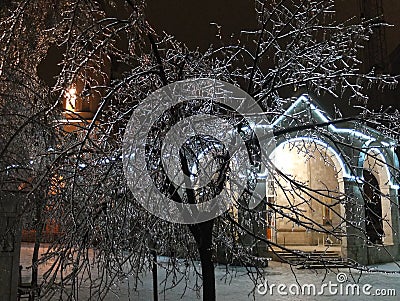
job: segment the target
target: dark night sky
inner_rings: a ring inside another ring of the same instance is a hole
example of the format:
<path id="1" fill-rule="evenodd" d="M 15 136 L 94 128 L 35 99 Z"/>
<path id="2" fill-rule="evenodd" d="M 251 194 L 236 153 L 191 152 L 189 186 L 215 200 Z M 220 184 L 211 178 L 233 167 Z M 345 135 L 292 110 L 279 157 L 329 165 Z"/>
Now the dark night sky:
<path id="1" fill-rule="evenodd" d="M 153 0 L 148 0 L 147 5 L 146 14 L 151 24 L 160 31 L 163 29 L 168 33 L 174 35 L 177 39 L 187 43 L 192 48 L 199 46 L 203 49 L 207 47 L 210 43 L 218 43 L 216 36 L 216 27 L 209 24 L 213 22 L 223 26 L 222 33 L 223 38 L 228 38 L 231 33 L 238 34 L 241 29 L 250 29 L 255 27 L 256 23 L 256 17 L 254 9 L 254 0 L 205 0 L 201 1 L 191 0 L 171 0 L 167 1 Z M 387 49 L 389 55 L 400 42 L 400 0 L 383 0 L 385 21 L 394 26 L 386 29 Z M 340 20 L 344 20 L 360 14 L 360 5 L 359 0 L 335 0 L 336 15 Z"/>
<path id="2" fill-rule="evenodd" d="M 191 0 L 171 0 L 167 1 L 153 0 L 148 0 L 147 4 L 146 13 L 148 19 L 151 25 L 161 34 L 163 31 L 174 36 L 180 41 L 185 42 L 189 48 L 193 50 L 199 47 L 203 51 L 211 44 L 217 46 L 224 42 L 228 42 L 233 34 L 233 39 L 238 37 L 242 29 L 254 29 L 256 26 L 256 15 L 254 9 L 254 0 L 238 0 L 234 1 L 230 0 L 205 0 L 201 1 Z M 383 0 L 386 21 L 395 25 L 386 30 L 387 50 L 389 55 L 400 42 L 400 0 Z M 345 19 L 359 13 L 359 0 L 336 0 L 336 4 L 337 14 L 339 19 Z M 57 52 L 57 49 L 50 49 L 50 53 L 39 68 L 38 73 L 42 78 L 46 78 L 46 82 L 52 83 L 52 79 L 55 74 L 48 74 L 48 66 L 57 66 L 57 61 L 61 61 L 61 54 Z M 395 91 L 390 91 L 388 97 L 379 102 L 394 105 L 400 108 L 398 95 L 400 88 Z M 209 24 L 214 22 L 222 26 L 221 32 L 222 40 L 217 37 L 218 31 L 217 26 Z M 400 49 L 398 46 L 398 55 L 397 59 L 400 66 Z M 39 69 L 47 70 L 46 74 Z M 381 104 L 376 103 L 376 107 Z M 400 72 L 396 69 L 396 73 Z"/>
<path id="3" fill-rule="evenodd" d="M 236 38 L 242 29 L 254 29 L 256 25 L 256 15 L 254 9 L 254 0 L 242 0 L 238 1 L 220 0 L 216 0 L 212 1 L 208 0 L 199 1 L 193 0 L 173 0 L 169 1 L 149 0 L 147 5 L 146 14 L 151 25 L 160 33 L 164 31 L 174 36 L 180 41 L 184 42 L 192 49 L 199 47 L 203 50 L 207 48 L 210 44 L 218 45 L 222 42 L 216 37 L 217 31 L 217 27 L 209 24 L 214 22 L 222 26 L 221 34 L 222 36 L 222 41 L 228 41 L 232 33 Z M 400 0 L 383 0 L 385 21 L 394 25 L 386 30 L 387 54 L 390 55 L 400 43 Z M 355 15 L 360 15 L 360 4 L 359 0 L 336 0 L 337 19 L 342 20 L 346 20 Z M 389 105 L 400 108 L 399 89 L 388 91 L 385 96 L 370 102 L 373 107 L 378 108 L 382 105 L 387 106 Z M 399 74 L 398 66 L 395 70 L 391 68 L 392 74 Z M 398 60 L 400 60 L 400 48 L 398 47 L 397 52 Z"/>
<path id="4" fill-rule="evenodd" d="M 232 33 L 235 37 L 239 35 L 241 30 L 246 29 L 254 29 L 256 25 L 256 17 L 253 0 L 242 0 L 238 1 L 226 0 L 218 0 L 214 1 L 206 0 L 201 1 L 189 0 L 162 1 L 156 0 L 149 0 L 146 12 L 150 22 L 155 28 L 159 30 L 163 29 L 169 34 L 173 35 L 179 40 L 185 42 L 192 50 L 199 46 L 202 50 L 206 49 L 210 44 L 218 45 L 220 42 L 216 36 L 218 31 L 216 26 L 209 24 L 214 22 L 222 26 L 221 33 L 223 40 L 229 40 Z"/>

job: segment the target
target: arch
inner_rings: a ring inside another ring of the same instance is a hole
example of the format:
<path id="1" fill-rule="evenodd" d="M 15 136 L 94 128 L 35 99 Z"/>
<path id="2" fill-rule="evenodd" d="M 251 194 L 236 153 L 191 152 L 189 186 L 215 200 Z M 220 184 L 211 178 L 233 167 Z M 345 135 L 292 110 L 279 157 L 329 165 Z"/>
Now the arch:
<path id="1" fill-rule="evenodd" d="M 286 144 L 298 142 L 307 142 L 316 144 L 326 149 L 326 150 L 330 155 L 330 157 L 333 161 L 338 173 L 338 175 L 341 179 L 346 178 L 352 178 L 349 171 L 344 162 L 345 162 L 341 156 L 334 148 L 324 141 L 316 138 L 314 137 L 309 137 L 305 136 L 303 137 L 296 137 L 288 139 L 285 140 L 278 144 L 275 148 L 276 149 L 281 146 Z"/>
<path id="2" fill-rule="evenodd" d="M 320 173 L 325 173 L 324 168 L 326 168 L 326 174 L 330 173 L 336 184 L 331 181 L 325 185 L 336 185 L 333 187 L 326 186 L 326 191 L 333 194 L 329 197 L 322 196 L 325 192 L 319 195 L 324 199 L 310 210 L 326 210 L 323 208 L 328 208 L 326 212 L 311 215 L 316 222 L 321 219 L 321 226 L 328 226 L 332 221 L 327 217 L 332 208 L 335 216 L 335 225 L 331 224 L 330 226 L 340 229 L 343 234 L 346 232 L 345 211 L 343 204 L 338 202 L 334 207 L 322 206 L 325 201 L 339 200 L 345 195 L 344 178 L 349 177 L 347 169 L 343 159 L 336 150 L 324 141 L 313 137 L 295 137 L 293 138 L 281 141 L 271 153 L 270 158 L 276 168 L 280 169 L 283 165 L 291 162 L 289 158 L 283 158 L 283 162 L 279 162 L 279 156 L 283 157 L 283 150 L 288 144 L 291 149 L 296 148 L 296 145 L 303 144 L 306 151 L 309 147 L 311 155 L 319 158 L 323 158 L 323 163 L 326 167 L 321 167 Z M 341 243 L 342 248 L 348 245 L 344 234 Z M 277 224 L 278 235 L 280 229 Z M 311 175 L 310 178 L 310 182 L 308 182 L 311 186 Z M 277 201 L 279 202 L 279 197 L 277 197 Z M 299 155 L 300 151 L 296 153 Z"/>
<path id="3" fill-rule="evenodd" d="M 371 148 L 364 152 L 364 159 L 362 167 L 373 175 L 377 180 L 381 196 L 382 219 L 383 223 L 383 245 L 393 245 L 393 234 L 392 209 L 390 193 L 390 189 L 393 184 L 391 180 L 391 176 L 387 162 L 386 158 L 381 151 L 377 148 Z"/>

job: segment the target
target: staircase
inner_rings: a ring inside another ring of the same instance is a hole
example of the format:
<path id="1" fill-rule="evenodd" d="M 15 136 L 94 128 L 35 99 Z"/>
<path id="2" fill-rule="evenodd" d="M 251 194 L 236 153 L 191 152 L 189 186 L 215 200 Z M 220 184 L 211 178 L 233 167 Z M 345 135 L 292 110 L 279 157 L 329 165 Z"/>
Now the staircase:
<path id="1" fill-rule="evenodd" d="M 317 269 L 334 268 L 338 268 L 349 267 L 350 263 L 346 260 L 342 259 L 339 252 L 326 250 L 327 251 L 319 251 L 315 250 L 310 252 L 298 250 L 291 251 L 275 251 L 273 257 L 274 260 L 279 261 L 290 264 L 297 267 L 299 269 Z"/>

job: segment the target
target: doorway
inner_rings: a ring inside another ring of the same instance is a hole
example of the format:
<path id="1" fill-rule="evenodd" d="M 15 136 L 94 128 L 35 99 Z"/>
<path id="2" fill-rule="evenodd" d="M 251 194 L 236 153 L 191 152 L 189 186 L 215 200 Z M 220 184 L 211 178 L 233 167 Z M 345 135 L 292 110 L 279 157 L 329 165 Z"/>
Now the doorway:
<path id="1" fill-rule="evenodd" d="M 382 208 L 381 195 L 378 181 L 376 177 L 368 170 L 364 169 L 363 171 L 364 183 L 363 187 L 365 206 L 365 212 L 366 234 L 369 243 L 374 244 L 382 244 L 384 235 L 382 213 Z"/>

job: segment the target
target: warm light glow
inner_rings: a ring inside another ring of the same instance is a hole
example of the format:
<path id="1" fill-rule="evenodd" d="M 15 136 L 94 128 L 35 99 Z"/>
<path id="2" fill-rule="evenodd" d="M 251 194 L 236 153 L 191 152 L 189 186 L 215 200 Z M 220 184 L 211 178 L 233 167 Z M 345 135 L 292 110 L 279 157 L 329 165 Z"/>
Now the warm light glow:
<path id="1" fill-rule="evenodd" d="M 76 97 L 77 99 L 76 92 L 76 88 L 72 87 L 66 93 L 66 110 L 71 111 L 75 111 L 76 105 Z"/>
<path id="2" fill-rule="evenodd" d="M 53 176 L 51 180 L 51 184 L 49 192 L 49 194 L 54 195 L 60 194 L 62 189 L 65 187 L 65 183 L 62 176 Z"/>

